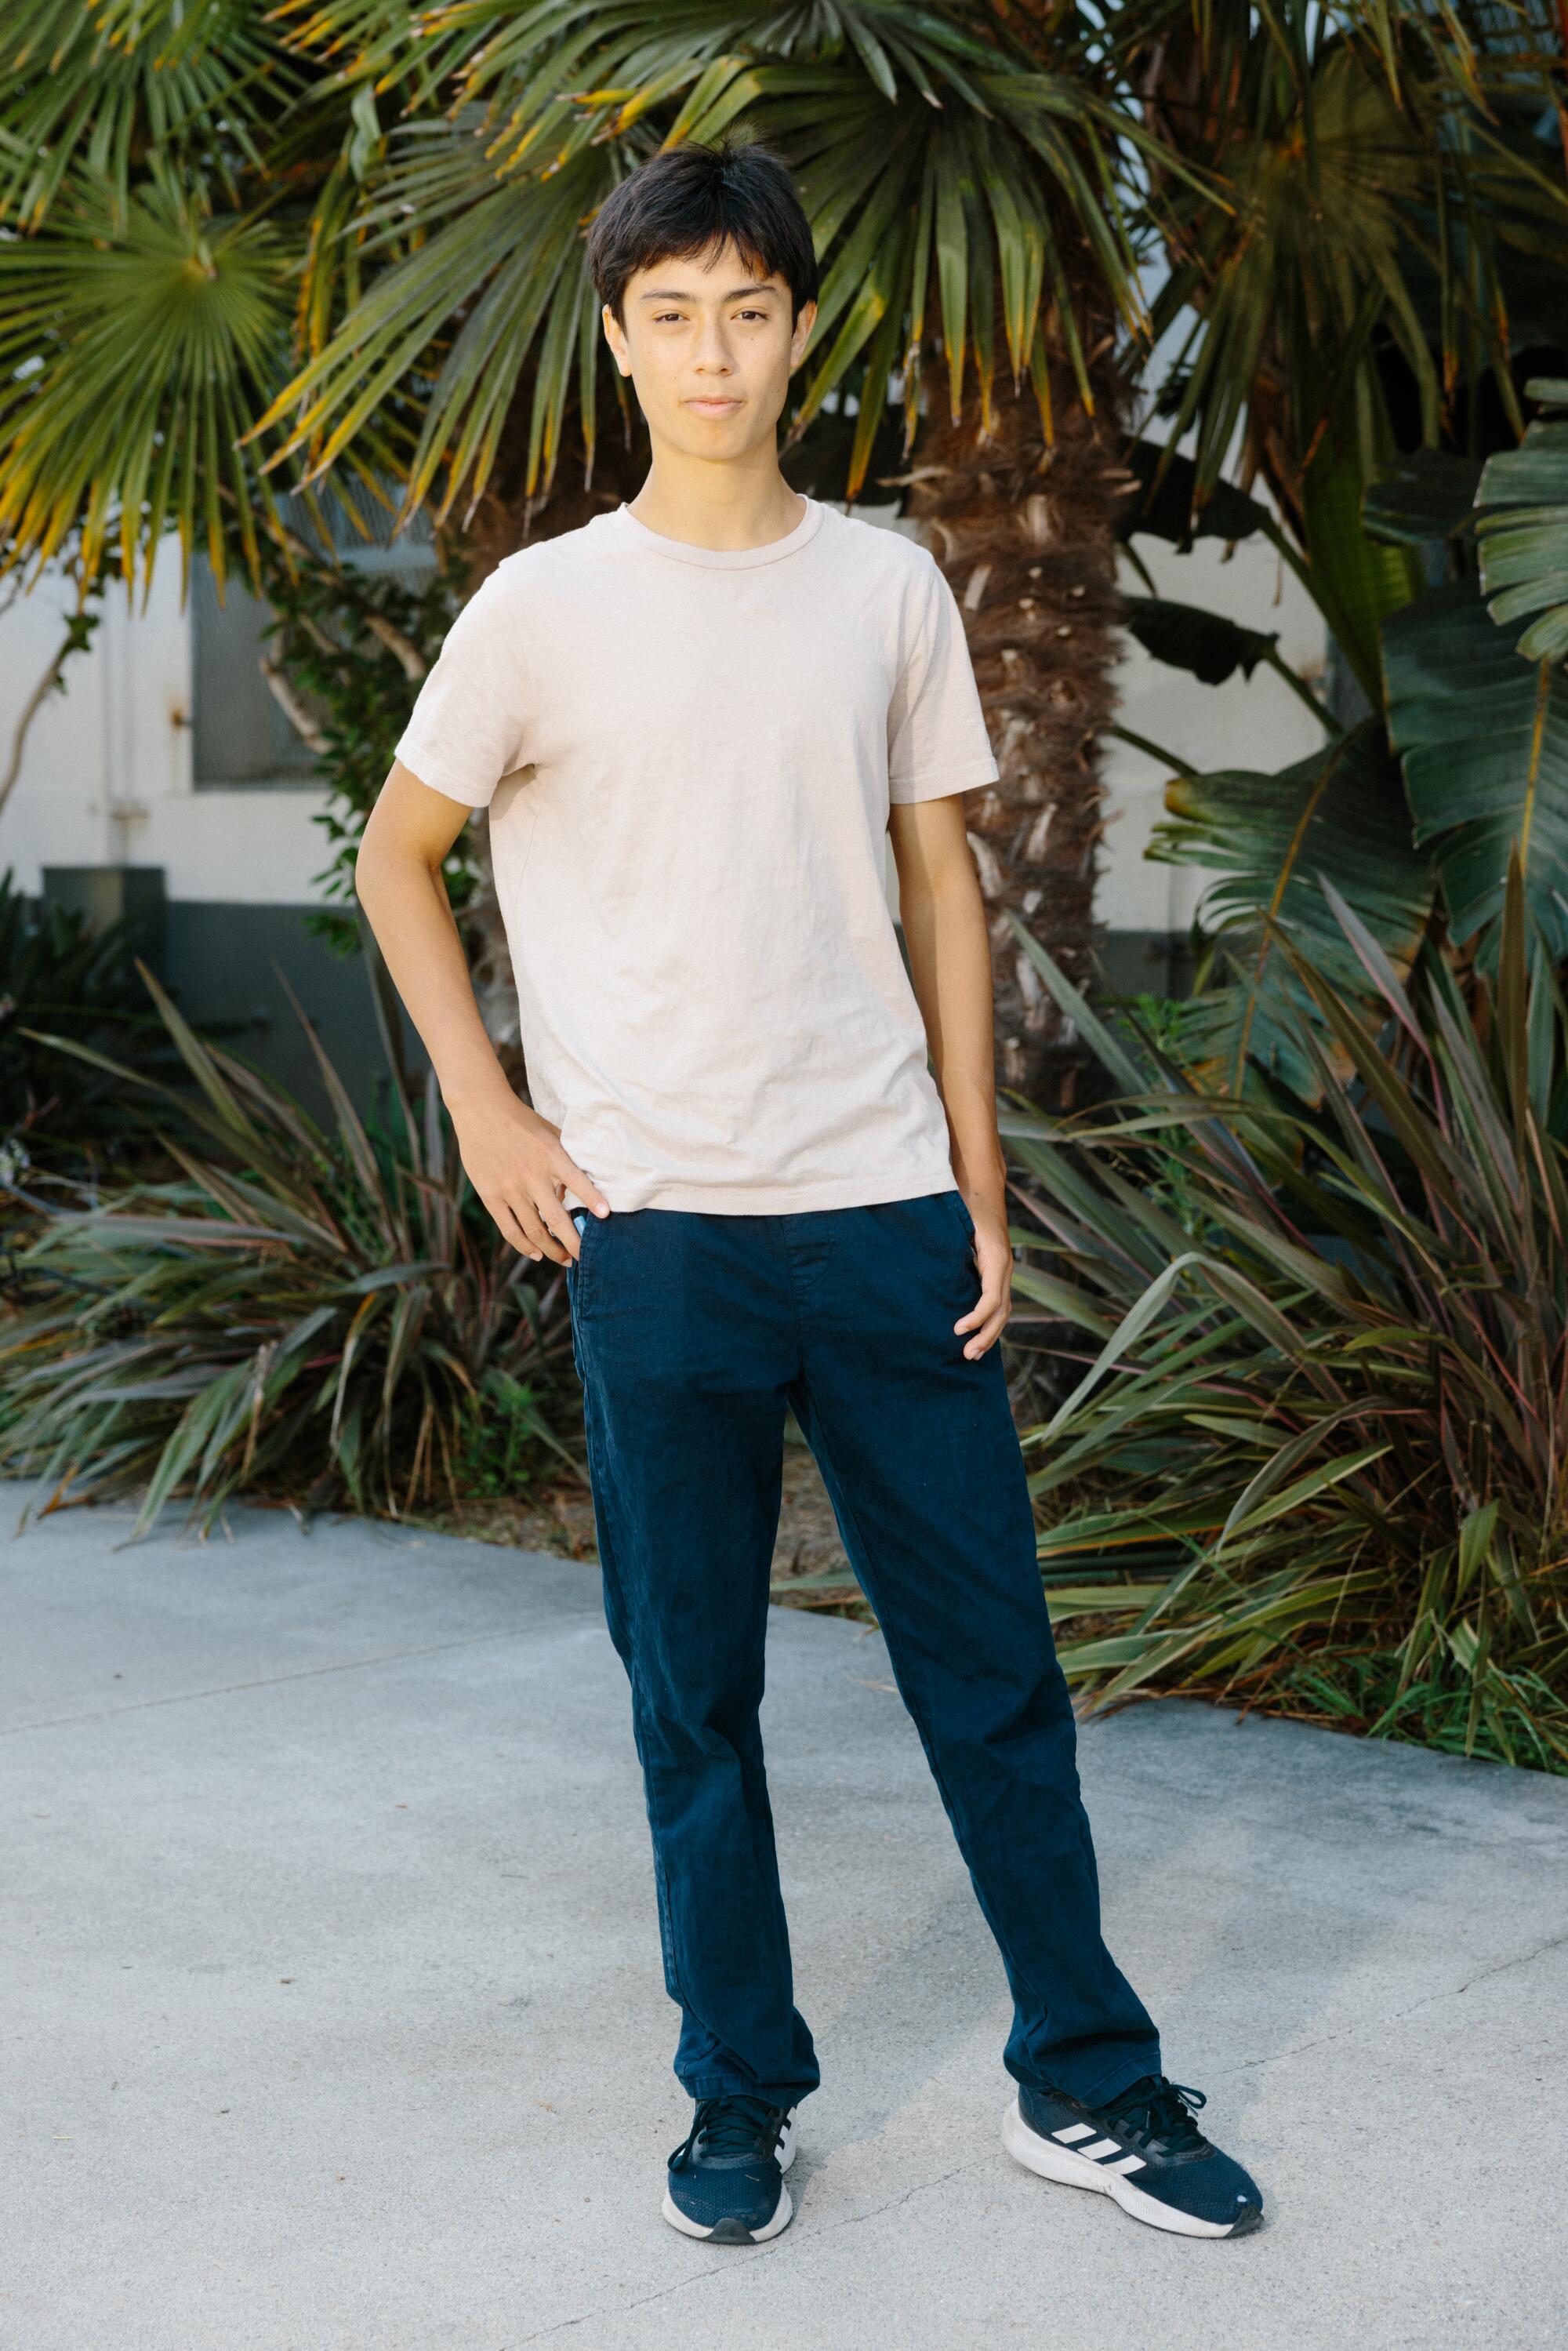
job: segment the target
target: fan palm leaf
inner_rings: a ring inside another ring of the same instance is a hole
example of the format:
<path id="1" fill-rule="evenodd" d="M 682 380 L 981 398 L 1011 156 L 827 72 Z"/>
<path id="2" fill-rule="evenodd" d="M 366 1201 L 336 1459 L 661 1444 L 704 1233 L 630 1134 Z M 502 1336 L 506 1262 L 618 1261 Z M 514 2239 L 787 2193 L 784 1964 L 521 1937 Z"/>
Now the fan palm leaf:
<path id="1" fill-rule="evenodd" d="M 275 378 L 298 256 L 266 216 L 216 213 L 201 184 L 185 183 L 155 157 L 136 193 L 122 203 L 108 183 L 81 172 L 52 207 L 48 237 L 0 241 L 0 495 L 1 569 L 30 558 L 41 568 L 79 531 L 81 566 L 90 575 L 112 538 L 128 580 L 170 527 L 180 528 L 186 570 L 198 530 L 220 575 L 228 528 L 253 549 L 258 514 L 272 501 L 235 444 Z"/>
<path id="2" fill-rule="evenodd" d="M 972 380 L 982 419 L 989 416 L 998 367 L 1043 382 L 1049 319 L 1082 398 L 1095 398 L 1070 279 L 1088 263 L 1127 326 L 1140 321 L 1133 242 L 1114 193 L 1119 140 L 1147 141 L 1137 121 L 1093 87 L 1079 55 L 1046 71 L 982 5 L 936 15 L 902 1 L 748 9 L 702 0 L 662 10 L 549 0 L 530 10 L 464 4 L 409 18 L 405 45 L 388 26 L 333 71 L 344 85 L 410 86 L 415 50 L 428 89 L 445 79 L 457 93 L 442 123 L 415 120 L 388 131 L 387 159 L 355 222 L 355 235 L 379 264 L 376 283 L 274 401 L 256 430 L 286 429 L 272 463 L 303 453 L 313 475 L 335 464 L 392 385 L 418 362 L 432 376 L 433 394 L 408 483 L 409 508 L 439 489 L 443 516 L 463 490 L 483 493 L 519 387 L 529 381 L 528 494 L 548 490 L 560 455 L 562 420 L 575 402 L 590 450 L 607 381 L 579 262 L 585 226 L 618 179 L 663 142 L 716 137 L 737 121 L 784 154 L 798 175 L 822 265 L 816 357 L 803 375 L 794 433 L 848 389 L 859 401 L 847 491 L 859 490 L 896 376 L 912 431 L 928 336 L 941 348 L 948 415 L 960 415 Z M 299 10 L 290 38 L 325 66 L 371 28 L 361 0 Z"/>
<path id="3" fill-rule="evenodd" d="M 238 169 L 262 170 L 278 110 L 304 83 L 299 68 L 247 0 L 34 0 L 6 11 L 0 35 L 6 86 L 0 102 L 0 221 L 35 230 L 78 172 L 125 195 L 147 152 L 177 152 L 214 173 L 231 204 L 239 202 Z"/>

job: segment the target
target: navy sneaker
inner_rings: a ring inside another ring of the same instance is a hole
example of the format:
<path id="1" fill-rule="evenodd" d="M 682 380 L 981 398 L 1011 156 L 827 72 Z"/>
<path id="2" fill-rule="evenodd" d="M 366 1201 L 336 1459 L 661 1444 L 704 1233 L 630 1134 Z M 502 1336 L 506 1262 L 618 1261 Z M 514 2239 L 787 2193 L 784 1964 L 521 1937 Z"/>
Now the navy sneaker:
<path id="1" fill-rule="evenodd" d="M 789 2224 L 794 2210 L 783 2176 L 795 2157 L 795 2132 L 792 2112 L 745 2095 L 729 2095 L 699 2101 L 690 2135 L 669 2157 L 668 2183 L 662 2211 L 666 2220 L 685 2234 L 719 2244 L 757 2244 L 776 2238 Z"/>
<path id="2" fill-rule="evenodd" d="M 1166 2231 L 1190 2236 L 1225 2237 L 1250 2232 L 1262 2221 L 1262 2194 L 1246 2170 L 1203 2137 L 1191 2111 L 1206 2104 L 1202 2095 L 1159 2076 L 1145 2076 L 1105 2105 L 1091 2108 L 1061 2093 L 1022 2087 L 1003 2119 L 1003 2146 L 1019 2163 L 1041 2177 L 1108 2194 L 1131 2216 Z"/>

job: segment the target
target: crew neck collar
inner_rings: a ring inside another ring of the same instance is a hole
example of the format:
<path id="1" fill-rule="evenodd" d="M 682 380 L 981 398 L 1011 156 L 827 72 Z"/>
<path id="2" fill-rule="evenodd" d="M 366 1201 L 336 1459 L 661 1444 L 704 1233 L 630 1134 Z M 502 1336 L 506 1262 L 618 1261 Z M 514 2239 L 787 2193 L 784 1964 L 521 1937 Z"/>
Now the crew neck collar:
<path id="1" fill-rule="evenodd" d="M 789 557 L 809 543 L 820 530 L 825 508 L 819 501 L 806 496 L 804 516 L 792 531 L 782 538 L 756 547 L 738 549 L 716 549 L 679 541 L 652 530 L 632 514 L 625 502 L 603 519 L 611 523 L 628 543 L 672 559 L 714 569 L 737 569 L 762 566 Z"/>

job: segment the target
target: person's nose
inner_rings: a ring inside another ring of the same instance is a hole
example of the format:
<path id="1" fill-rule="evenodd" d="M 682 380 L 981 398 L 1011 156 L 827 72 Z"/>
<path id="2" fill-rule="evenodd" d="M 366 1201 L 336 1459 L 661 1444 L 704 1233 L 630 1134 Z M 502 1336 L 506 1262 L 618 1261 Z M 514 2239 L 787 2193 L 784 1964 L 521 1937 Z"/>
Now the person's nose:
<path id="1" fill-rule="evenodd" d="M 706 374 L 727 375 L 734 371 L 722 320 L 711 318 L 703 325 L 694 362 L 696 371 Z"/>

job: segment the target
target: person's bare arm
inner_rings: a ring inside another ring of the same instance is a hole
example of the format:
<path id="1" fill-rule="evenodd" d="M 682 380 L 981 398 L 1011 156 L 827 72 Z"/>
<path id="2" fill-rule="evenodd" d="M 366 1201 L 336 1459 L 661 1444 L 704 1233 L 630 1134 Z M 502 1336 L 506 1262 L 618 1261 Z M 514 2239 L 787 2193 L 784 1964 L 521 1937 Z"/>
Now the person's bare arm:
<path id="1" fill-rule="evenodd" d="M 990 958 L 983 899 L 965 827 L 962 794 L 892 807 L 889 828 L 899 882 L 900 912 L 913 981 L 949 1128 L 954 1172 L 975 1226 L 975 1253 L 983 1290 L 976 1307 L 955 1324 L 956 1332 L 966 1333 L 965 1356 L 979 1357 L 998 1339 L 1010 1310 L 1012 1256 L 1008 1237 L 1004 1158 L 997 1128 Z"/>
<path id="2" fill-rule="evenodd" d="M 568 1186 L 600 1217 L 610 1209 L 594 1182 L 562 1150 L 559 1129 L 517 1098 L 484 1028 L 444 881 L 442 864 L 472 810 L 426 785 L 395 760 L 367 822 L 357 860 L 356 892 L 397 989 L 429 1054 L 456 1134 L 464 1167 L 507 1241 L 531 1259 L 576 1259 L 581 1244 L 561 1196 Z"/>

